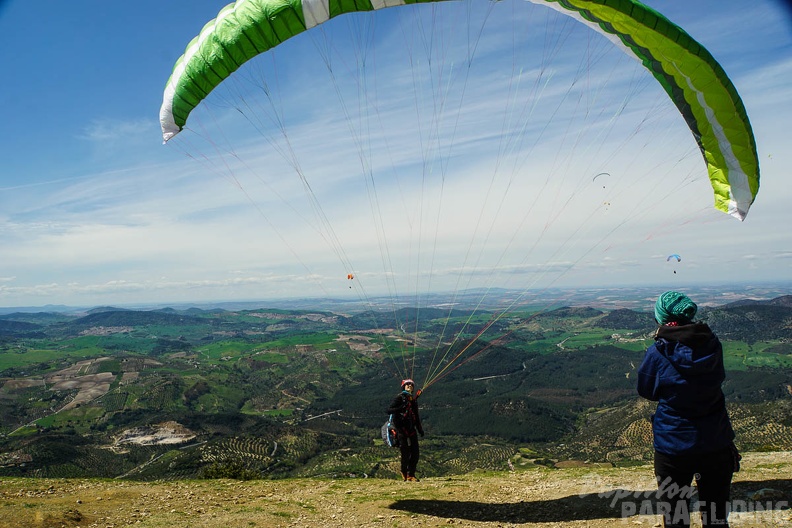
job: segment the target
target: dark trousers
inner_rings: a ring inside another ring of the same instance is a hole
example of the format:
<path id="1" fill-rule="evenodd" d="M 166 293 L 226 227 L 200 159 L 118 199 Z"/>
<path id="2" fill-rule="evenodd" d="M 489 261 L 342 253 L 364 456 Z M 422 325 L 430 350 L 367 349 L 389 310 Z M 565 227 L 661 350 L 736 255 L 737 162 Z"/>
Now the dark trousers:
<path id="1" fill-rule="evenodd" d="M 665 528 L 690 527 L 690 514 L 688 508 L 688 501 L 693 491 L 692 482 L 695 478 L 698 491 L 699 509 L 704 527 L 715 526 L 729 526 L 727 522 L 731 481 L 734 469 L 734 460 L 732 450 L 728 447 L 714 452 L 691 455 L 671 455 L 655 452 L 654 469 L 658 484 L 658 513 L 662 513 Z"/>
<path id="2" fill-rule="evenodd" d="M 401 456 L 401 471 L 402 475 L 405 479 L 408 477 L 415 477 L 416 469 L 420 454 L 418 439 L 418 435 L 414 433 L 411 437 L 400 432 L 399 437 Z"/>

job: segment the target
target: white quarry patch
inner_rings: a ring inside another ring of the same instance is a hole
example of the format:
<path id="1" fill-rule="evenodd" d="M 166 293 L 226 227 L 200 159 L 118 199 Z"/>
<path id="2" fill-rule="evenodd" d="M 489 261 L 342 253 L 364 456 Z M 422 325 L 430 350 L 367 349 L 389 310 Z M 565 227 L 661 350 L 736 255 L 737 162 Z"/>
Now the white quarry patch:
<path id="1" fill-rule="evenodd" d="M 148 445 L 177 444 L 186 442 L 192 439 L 196 436 L 192 431 L 177 422 L 170 421 L 157 424 L 129 429 L 123 432 L 115 438 L 115 445 L 129 444 Z"/>

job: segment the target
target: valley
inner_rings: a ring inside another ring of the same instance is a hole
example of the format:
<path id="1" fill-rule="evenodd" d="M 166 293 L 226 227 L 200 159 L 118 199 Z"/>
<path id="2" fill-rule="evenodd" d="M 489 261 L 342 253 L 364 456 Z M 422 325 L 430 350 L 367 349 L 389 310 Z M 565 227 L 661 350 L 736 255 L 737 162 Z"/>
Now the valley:
<path id="1" fill-rule="evenodd" d="M 635 372 L 655 329 L 652 313 L 628 308 L 603 309 L 586 306 L 568 306 L 546 311 L 524 309 L 494 318 L 492 311 L 433 309 L 339 313 L 313 310 L 255 309 L 126 310 L 107 307 L 80 314 L 18 312 L 0 316 L 0 475 L 48 478 L 107 477 L 143 480 L 197 478 L 396 477 L 397 452 L 382 445 L 378 430 L 400 379 L 409 372 L 426 390 L 420 401 L 427 434 L 422 465 L 423 475 L 439 477 L 528 465 L 550 467 L 597 463 L 617 467 L 646 463 L 651 457 L 651 405 L 634 394 Z M 741 450 L 750 451 L 792 450 L 792 303 L 789 296 L 768 300 L 703 307 L 699 316 L 722 336 L 728 373 L 724 389 Z"/>

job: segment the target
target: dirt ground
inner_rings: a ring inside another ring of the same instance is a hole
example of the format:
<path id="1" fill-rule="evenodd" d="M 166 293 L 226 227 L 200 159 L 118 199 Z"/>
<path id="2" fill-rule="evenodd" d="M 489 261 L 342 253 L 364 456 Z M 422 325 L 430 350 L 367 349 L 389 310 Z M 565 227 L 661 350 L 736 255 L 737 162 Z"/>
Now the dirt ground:
<path id="1" fill-rule="evenodd" d="M 450 477 L 428 478 L 415 483 L 381 479 L 305 479 L 245 481 L 213 480 L 145 483 L 114 480 L 0 479 L 0 528 L 116 528 L 125 526 L 169 528 L 314 527 L 401 527 L 405 526 L 510 527 L 661 527 L 658 515 L 651 515 L 653 482 L 650 465 L 631 468 L 578 468 L 550 469 L 538 466 L 528 471 L 471 474 Z M 792 510 L 787 509 L 792 502 L 792 452 L 745 454 L 742 471 L 736 475 L 732 496 L 737 512 L 731 515 L 731 527 L 792 526 Z"/>

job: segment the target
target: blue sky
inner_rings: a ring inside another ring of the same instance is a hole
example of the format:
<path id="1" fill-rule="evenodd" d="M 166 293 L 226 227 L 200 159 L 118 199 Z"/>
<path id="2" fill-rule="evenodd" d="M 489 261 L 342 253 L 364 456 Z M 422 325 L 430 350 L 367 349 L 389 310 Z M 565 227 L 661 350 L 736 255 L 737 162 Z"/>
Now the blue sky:
<path id="1" fill-rule="evenodd" d="M 742 96 L 755 130 L 762 172 L 762 189 L 745 223 L 712 210 L 712 193 L 690 133 L 649 74 L 598 36 L 541 8 L 503 3 L 489 15 L 496 29 L 477 38 L 477 22 L 468 25 L 461 7 L 435 26 L 409 8 L 387 10 L 374 16 L 344 17 L 282 46 L 225 85 L 191 116 L 188 130 L 163 147 L 158 119 L 164 84 L 187 43 L 226 2 L 188 1 L 112 3 L 10 0 L 0 4 L 0 56 L 6 73 L 0 91 L 0 306 L 82 305 L 189 302 L 300 296 L 364 297 L 385 292 L 407 294 L 482 286 L 528 288 L 646 284 L 682 288 L 685 284 L 792 281 L 792 192 L 788 124 L 792 118 L 792 20 L 779 2 L 757 0 L 747 12 L 742 1 L 649 2 L 706 46 L 727 71 Z M 249 80 L 264 78 L 268 90 L 249 90 Z M 675 266 L 665 260 L 672 252 L 684 256 Z M 434 30 L 432 57 L 426 52 L 429 31 Z M 469 77 L 462 65 L 474 53 Z M 513 47 L 517 35 L 532 45 Z M 241 100 L 252 105 L 240 113 Z M 275 115 L 287 125 L 274 126 Z"/>

